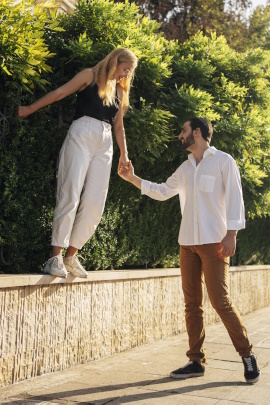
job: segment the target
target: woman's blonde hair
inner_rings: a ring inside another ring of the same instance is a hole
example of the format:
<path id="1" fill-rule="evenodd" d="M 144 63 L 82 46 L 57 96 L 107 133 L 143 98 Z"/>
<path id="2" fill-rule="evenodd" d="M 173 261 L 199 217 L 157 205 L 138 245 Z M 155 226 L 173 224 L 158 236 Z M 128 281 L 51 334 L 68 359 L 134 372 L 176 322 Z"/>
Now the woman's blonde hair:
<path id="1" fill-rule="evenodd" d="M 109 106 L 115 104 L 115 85 L 114 74 L 119 64 L 126 62 L 127 63 L 131 63 L 133 66 L 133 71 L 131 75 L 126 78 L 122 78 L 119 83 L 124 90 L 123 105 L 123 109 L 125 113 L 128 108 L 129 104 L 129 96 L 131 84 L 132 78 L 133 80 L 134 71 L 137 66 L 138 61 L 136 56 L 129 50 L 125 48 L 117 48 L 109 54 L 93 68 L 95 75 L 95 82 L 98 86 L 99 90 L 98 91 L 99 96 L 103 99 L 103 104 Z"/>

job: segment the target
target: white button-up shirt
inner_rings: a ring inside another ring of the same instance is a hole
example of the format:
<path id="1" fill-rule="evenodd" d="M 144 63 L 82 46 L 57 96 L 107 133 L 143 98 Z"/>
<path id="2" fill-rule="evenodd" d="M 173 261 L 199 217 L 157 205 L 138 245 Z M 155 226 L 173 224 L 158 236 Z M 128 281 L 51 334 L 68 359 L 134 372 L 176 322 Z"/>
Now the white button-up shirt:
<path id="1" fill-rule="evenodd" d="M 209 147 L 204 153 L 203 158 L 197 166 L 196 161 L 192 153 L 188 157 L 188 158 L 165 183 L 159 184 L 144 180 L 142 180 L 141 189 L 141 193 L 145 194 L 154 199 L 162 201 L 179 194 L 182 218 L 178 242 L 182 245 L 188 246 L 215 243 L 219 243 L 224 237 L 228 230 L 239 230 L 245 228 L 245 214 L 240 175 L 238 167 L 234 159 L 228 154 L 218 150 L 214 147 Z"/>

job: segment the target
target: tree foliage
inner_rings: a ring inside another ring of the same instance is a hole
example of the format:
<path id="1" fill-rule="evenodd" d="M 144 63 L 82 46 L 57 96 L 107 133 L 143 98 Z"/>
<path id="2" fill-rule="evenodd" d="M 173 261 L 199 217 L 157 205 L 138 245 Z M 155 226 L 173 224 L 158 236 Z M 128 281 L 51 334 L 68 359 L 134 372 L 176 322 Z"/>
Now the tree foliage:
<path id="1" fill-rule="evenodd" d="M 265 6 L 258 6 L 253 12 L 250 16 L 249 20 L 248 41 L 248 46 L 253 48 L 258 47 L 269 50 L 270 48 L 270 2 Z"/>
<path id="2" fill-rule="evenodd" d="M 56 9 L 54 3 L 48 2 L 42 6 L 34 6 L 34 0 L 24 0 L 17 5 L 8 0 L 2 0 L 0 4 L 0 91 L 1 95 L 0 104 L 0 203 L 1 207 L 0 218 L 0 251 L 2 260 L 8 264 L 7 253 L 12 248 L 14 271 L 29 271 L 35 268 L 37 260 L 49 234 L 51 226 L 51 214 L 53 201 L 48 198 L 47 190 L 52 186 L 55 162 L 48 158 L 57 143 L 54 136 L 48 141 L 49 130 L 57 132 L 57 123 L 44 111 L 22 124 L 15 116 L 18 104 L 31 102 L 35 96 L 35 89 L 48 87 L 48 81 L 44 74 L 50 75 L 52 69 L 48 62 L 54 55 L 49 49 L 49 45 L 45 39 L 45 34 L 63 31 L 55 17 Z M 50 10 L 51 18 L 49 18 L 48 10 Z M 45 260 L 41 254 L 40 260 Z M 30 256 L 34 258 L 31 264 Z M 10 271 L 10 267 L 5 268 Z"/>
<path id="3" fill-rule="evenodd" d="M 239 50 L 243 48 L 243 38 L 246 34 L 248 29 L 247 24 L 246 12 L 251 3 L 246 0 L 176 0 L 135 0 L 136 4 L 140 6 L 140 12 L 149 18 L 159 21 L 167 39 L 177 39 L 181 42 L 184 42 L 200 31 L 205 35 L 209 36 L 214 31 L 219 35 L 225 35 L 230 45 L 234 48 Z"/>
<path id="4" fill-rule="evenodd" d="M 27 90 L 33 89 L 35 85 L 43 85 L 47 82 L 40 77 L 41 72 L 51 72 L 51 68 L 47 63 L 47 59 L 54 55 L 49 51 L 48 46 L 44 39 L 44 30 L 53 30 L 61 31 L 55 16 L 56 11 L 55 5 L 52 1 L 48 1 L 44 4 L 40 6 L 34 6 L 34 1 L 28 0 L 24 0 L 20 3 L 14 4 L 9 0 L 1 0 L 0 7 L 0 14 L 1 18 L 0 31 L 1 51 L 0 58 L 0 74 L 5 83 L 12 91 L 13 87 L 19 91 L 23 88 Z M 49 18 L 46 9 L 51 9 L 51 18 Z"/>

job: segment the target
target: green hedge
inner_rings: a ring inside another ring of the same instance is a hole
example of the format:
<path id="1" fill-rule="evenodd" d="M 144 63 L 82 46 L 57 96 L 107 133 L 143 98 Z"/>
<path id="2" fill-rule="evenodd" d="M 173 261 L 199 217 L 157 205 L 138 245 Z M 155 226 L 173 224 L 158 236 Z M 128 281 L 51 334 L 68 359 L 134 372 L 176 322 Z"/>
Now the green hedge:
<path id="1" fill-rule="evenodd" d="M 267 237 L 262 237 L 269 223 L 269 108 L 267 102 L 269 95 L 268 69 L 269 53 L 258 49 L 240 55 L 230 48 L 223 37 L 207 38 L 200 34 L 184 44 L 166 40 L 160 32 L 158 23 L 139 16 L 137 7 L 133 4 L 119 4 L 104 0 L 80 1 L 73 15 L 56 17 L 51 10 L 52 19 L 48 21 L 48 13 L 39 6 L 31 12 L 32 1 L 26 0 L 15 7 L 5 0 L 1 3 L 0 11 L 7 16 L 0 29 L 3 34 L 0 40 L 2 63 L 0 72 L 1 110 L 9 116 L 10 130 L 1 146 L 0 177 L 1 183 L 0 245 L 4 246 L 4 258 L 11 252 L 11 266 L 1 265 L 1 272 L 37 272 L 49 256 L 52 217 L 55 200 L 55 176 L 58 153 L 74 113 L 75 95 L 37 112 L 23 121 L 13 116 L 17 104 L 26 104 L 68 80 L 85 67 L 93 66 L 116 46 L 127 46 L 139 56 L 139 63 L 131 94 L 131 108 L 125 118 L 129 155 L 139 176 L 157 182 L 163 182 L 188 156 L 181 150 L 176 136 L 185 119 L 198 114 L 206 116 L 214 123 L 213 145 L 233 155 L 239 164 L 242 176 L 245 201 L 250 225 L 248 229 L 239 233 L 239 243 L 234 265 L 248 260 L 269 262 L 270 254 L 266 247 Z M 117 168 L 119 152 L 115 147 L 115 152 L 108 198 L 102 220 L 95 234 L 83 249 L 84 264 L 89 269 L 134 268 L 177 266 L 179 248 L 177 240 L 181 218 L 178 197 L 162 203 L 141 196 L 137 189 L 119 178 Z M 14 31 L 23 45 L 28 41 L 32 46 L 14 49 Z M 250 235 L 259 242 L 249 246 Z"/>

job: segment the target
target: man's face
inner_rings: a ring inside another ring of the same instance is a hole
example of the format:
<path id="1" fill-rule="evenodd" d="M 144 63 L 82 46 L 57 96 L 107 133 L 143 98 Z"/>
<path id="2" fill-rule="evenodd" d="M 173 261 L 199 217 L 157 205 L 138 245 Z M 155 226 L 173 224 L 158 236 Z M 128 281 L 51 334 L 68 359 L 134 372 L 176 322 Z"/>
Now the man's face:
<path id="1" fill-rule="evenodd" d="M 195 143 L 195 140 L 193 135 L 193 131 L 190 125 L 190 122 L 188 121 L 186 122 L 185 122 L 178 137 L 179 139 L 180 141 L 181 139 L 182 145 L 181 143 L 182 150 L 188 150 L 189 147 Z"/>

